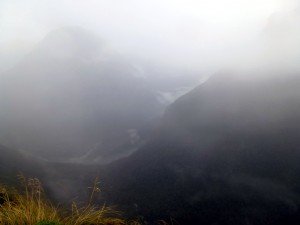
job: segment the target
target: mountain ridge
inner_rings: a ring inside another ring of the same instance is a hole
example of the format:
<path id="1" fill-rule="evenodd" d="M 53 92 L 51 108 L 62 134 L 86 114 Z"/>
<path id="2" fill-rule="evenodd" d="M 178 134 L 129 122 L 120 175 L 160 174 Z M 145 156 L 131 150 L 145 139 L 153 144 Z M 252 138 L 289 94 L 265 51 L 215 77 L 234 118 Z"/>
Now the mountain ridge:
<path id="1" fill-rule="evenodd" d="M 107 169 L 104 178 L 105 189 L 104 193 L 109 202 L 120 205 L 131 215 L 145 215 L 149 221 L 164 218 L 173 218 L 180 223 L 191 224 L 296 224 L 300 216 L 299 208 L 300 204 L 299 182 L 300 170 L 298 163 L 300 159 L 299 144 L 300 131 L 297 125 L 300 120 L 300 106 L 298 101 L 300 82 L 299 76 L 271 77 L 261 79 L 254 79 L 250 82 L 244 79 L 233 78 L 224 80 L 225 76 L 213 78 L 182 97 L 168 108 L 155 133 L 147 144 L 127 158 L 111 164 Z"/>

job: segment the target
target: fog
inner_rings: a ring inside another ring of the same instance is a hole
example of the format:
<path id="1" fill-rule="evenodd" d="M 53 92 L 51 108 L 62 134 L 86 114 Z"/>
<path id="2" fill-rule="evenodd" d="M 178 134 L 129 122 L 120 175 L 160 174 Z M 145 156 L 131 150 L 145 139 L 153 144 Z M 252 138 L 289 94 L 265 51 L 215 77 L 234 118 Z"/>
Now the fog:
<path id="1" fill-rule="evenodd" d="M 204 82 L 215 73 L 230 71 L 231 75 L 247 78 L 266 76 L 282 76 L 299 73 L 300 45 L 300 12 L 298 2 L 294 0 L 201 0 L 177 0 L 153 1 L 127 0 L 102 1 L 91 0 L 85 1 L 73 0 L 55 1 L 51 0 L 7 1 L 0 1 L 0 122 L 0 143 L 49 160 L 92 163 L 108 163 L 122 157 L 129 155 L 143 145 L 151 137 L 150 132 L 170 105 L 177 99 Z"/>
<path id="2" fill-rule="evenodd" d="M 101 195 L 95 202 L 118 206 L 129 219 L 144 218 L 147 225 L 162 219 L 176 218 L 182 224 L 296 225 L 300 219 L 300 152 L 300 110 L 299 106 L 300 88 L 300 6 L 297 0 L 82 0 L 0 0 L 0 183 L 15 184 L 14 178 L 20 171 L 27 175 L 40 178 L 50 199 L 63 204 L 76 200 L 85 200 L 90 181 L 101 174 Z"/>
<path id="3" fill-rule="evenodd" d="M 4 1 L 0 2 L 0 26 L 1 34 L 0 38 L 1 58 L 9 57 L 18 59 L 17 54 L 11 56 L 12 52 L 27 53 L 28 49 L 41 40 L 46 34 L 55 29 L 65 26 L 81 26 L 96 33 L 122 54 L 137 60 L 150 62 L 166 66 L 187 68 L 209 74 L 224 68 L 244 65 L 252 67 L 259 62 L 271 63 L 281 61 L 289 57 L 294 57 L 299 54 L 297 47 L 299 43 L 299 13 L 296 0 L 266 0 L 262 1 L 256 0 L 252 1 L 246 0 L 204 0 L 198 1 L 192 0 L 184 1 L 180 0 L 148 1 L 131 0 L 127 1 L 98 1 L 94 0 L 82 1 L 78 0 L 50 1 L 31 0 L 27 1 Z M 252 62 L 259 57 L 258 61 Z M 9 45 L 9 51 L 6 50 Z"/>

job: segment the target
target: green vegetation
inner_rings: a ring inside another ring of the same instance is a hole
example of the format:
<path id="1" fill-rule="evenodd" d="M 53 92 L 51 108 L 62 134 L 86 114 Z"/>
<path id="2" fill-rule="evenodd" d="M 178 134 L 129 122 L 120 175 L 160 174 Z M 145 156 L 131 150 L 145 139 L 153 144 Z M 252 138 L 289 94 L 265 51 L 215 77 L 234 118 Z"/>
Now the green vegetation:
<path id="1" fill-rule="evenodd" d="M 92 204 L 93 197 L 99 191 L 97 179 L 94 184 L 94 185 L 91 189 L 90 199 L 86 206 L 80 207 L 75 203 L 73 203 L 70 210 L 60 208 L 55 206 L 45 199 L 42 185 L 38 179 L 27 179 L 21 176 L 20 179 L 24 188 L 23 192 L 13 188 L 9 188 L 4 185 L 0 186 L 0 224 L 3 225 L 138 225 L 139 223 L 135 221 L 127 221 L 120 217 L 120 213 L 107 206 L 98 207 Z"/>

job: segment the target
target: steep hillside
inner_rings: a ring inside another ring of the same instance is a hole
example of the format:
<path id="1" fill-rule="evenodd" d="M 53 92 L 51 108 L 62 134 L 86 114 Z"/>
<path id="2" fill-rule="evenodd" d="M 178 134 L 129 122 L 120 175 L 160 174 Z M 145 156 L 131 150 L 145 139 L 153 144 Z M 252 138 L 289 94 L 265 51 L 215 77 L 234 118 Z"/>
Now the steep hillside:
<path id="1" fill-rule="evenodd" d="M 149 221 L 161 218 L 173 218 L 183 224 L 297 224 L 300 217 L 300 163 L 300 130 L 299 126 L 300 118 L 300 77 L 291 75 L 257 78 L 232 76 L 221 74 L 213 77 L 205 83 L 179 99 L 170 106 L 151 140 L 145 146 L 129 157 L 114 163 L 107 170 L 103 182 L 106 186 L 104 191 L 106 200 L 115 204 L 121 205 L 130 215 L 144 215 Z"/>
<path id="2" fill-rule="evenodd" d="M 23 174 L 24 176 L 33 177 L 41 177 L 43 174 L 43 169 L 41 165 L 35 160 L 28 156 L 23 155 L 21 152 L 8 148 L 2 145 L 0 145 L 0 183 L 11 184 L 18 182 L 17 176 Z"/>
<path id="3" fill-rule="evenodd" d="M 144 79 L 139 76 L 139 71 L 126 60 L 115 52 L 104 42 L 95 35 L 83 29 L 75 27 L 67 27 L 53 31 L 45 37 L 32 53 L 28 55 L 15 67 L 1 76 L 0 89 L 0 105 L 1 109 L 0 118 L 0 141 L 6 145 L 32 152 L 43 157 L 62 161 L 66 158 L 74 157 L 73 161 L 107 162 L 134 151 L 143 140 L 137 131 L 147 122 L 161 113 L 164 106 L 157 100 L 156 95 L 145 83 Z"/>

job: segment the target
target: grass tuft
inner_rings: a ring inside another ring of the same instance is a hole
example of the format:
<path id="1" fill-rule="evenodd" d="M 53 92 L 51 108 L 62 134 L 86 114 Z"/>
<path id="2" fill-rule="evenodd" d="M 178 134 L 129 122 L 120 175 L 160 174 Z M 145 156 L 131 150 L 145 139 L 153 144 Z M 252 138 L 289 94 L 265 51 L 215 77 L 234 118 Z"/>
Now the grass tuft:
<path id="1" fill-rule="evenodd" d="M 76 225 L 139 225 L 139 223 L 135 221 L 127 221 L 120 216 L 120 213 L 105 205 L 98 207 L 92 204 L 92 201 L 96 193 L 100 191 L 98 184 L 99 184 L 98 179 L 96 179 L 92 188 L 91 189 L 91 193 L 89 201 L 85 207 L 79 207 L 75 202 L 71 204 L 71 209 L 66 214 L 66 210 L 61 208 L 56 207 L 44 197 L 44 191 L 40 181 L 35 178 L 26 179 L 24 176 L 20 176 L 20 180 L 24 188 L 25 189 L 21 192 L 14 188 L 9 188 L 3 185 L 0 186 L 0 224 L 3 225 Z"/>

